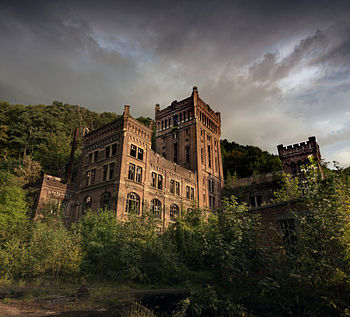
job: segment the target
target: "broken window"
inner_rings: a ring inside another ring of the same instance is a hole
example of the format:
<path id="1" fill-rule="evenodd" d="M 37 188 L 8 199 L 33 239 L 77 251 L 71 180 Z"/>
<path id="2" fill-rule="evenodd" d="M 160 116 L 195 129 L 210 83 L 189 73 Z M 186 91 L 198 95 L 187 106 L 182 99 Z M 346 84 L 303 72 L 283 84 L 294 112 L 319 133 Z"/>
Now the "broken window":
<path id="1" fill-rule="evenodd" d="M 130 180 L 134 180 L 135 178 L 135 165 L 131 163 L 129 163 L 129 167 L 128 178 Z"/>
<path id="2" fill-rule="evenodd" d="M 135 145 L 131 144 L 130 151 L 130 155 L 136 158 L 136 151 L 137 147 Z"/>
<path id="3" fill-rule="evenodd" d="M 126 207 L 126 213 L 132 213 L 139 214 L 140 208 L 140 198 L 137 194 L 132 192 L 127 194 Z"/>
<path id="4" fill-rule="evenodd" d="M 105 158 L 111 157 L 110 156 L 110 146 L 107 146 L 105 149 Z"/>
<path id="5" fill-rule="evenodd" d="M 136 168 L 136 182 L 141 183 L 142 183 L 142 167 L 138 166 Z"/>

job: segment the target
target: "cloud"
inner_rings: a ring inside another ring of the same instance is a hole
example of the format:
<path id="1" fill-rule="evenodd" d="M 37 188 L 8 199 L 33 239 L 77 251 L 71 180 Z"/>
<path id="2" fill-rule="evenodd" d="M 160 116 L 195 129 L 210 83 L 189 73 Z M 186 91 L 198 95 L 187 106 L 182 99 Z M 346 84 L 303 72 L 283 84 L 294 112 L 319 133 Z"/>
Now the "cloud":
<path id="1" fill-rule="evenodd" d="M 170 3 L 163 1 L 49 1 L 13 2 L 3 0 L 0 4 L 0 34 L 2 41 L 0 73 L 0 98 L 15 103 L 51 103 L 54 99 L 89 107 L 98 111 L 121 111 L 123 104 L 131 104 L 133 116 L 145 115 L 153 117 L 155 102 L 167 107 L 174 99 L 179 100 L 188 96 L 193 85 L 198 85 L 200 96 L 216 110 L 222 113 L 223 137 L 245 144 L 254 144 L 271 151 L 280 143 L 287 144 L 305 140 L 311 135 L 316 135 L 320 143 L 322 152 L 329 156 L 346 150 L 344 140 L 349 137 L 349 117 L 343 114 L 348 110 L 350 79 L 350 25 L 349 21 L 350 3 L 346 1 L 276 1 L 179 1 Z M 341 158 L 350 164 L 345 154 Z"/>

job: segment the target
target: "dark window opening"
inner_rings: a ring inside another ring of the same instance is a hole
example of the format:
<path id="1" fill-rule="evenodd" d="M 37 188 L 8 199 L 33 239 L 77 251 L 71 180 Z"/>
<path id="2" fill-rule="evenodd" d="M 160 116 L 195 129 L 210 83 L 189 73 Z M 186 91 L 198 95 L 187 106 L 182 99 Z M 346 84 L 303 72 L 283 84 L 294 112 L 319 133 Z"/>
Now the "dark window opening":
<path id="1" fill-rule="evenodd" d="M 130 180 L 134 180 L 135 178 L 135 165 L 131 163 L 129 163 L 129 167 L 128 178 Z"/>
<path id="2" fill-rule="evenodd" d="M 87 161 L 88 164 L 92 163 L 93 153 L 89 153 Z"/>
<path id="3" fill-rule="evenodd" d="M 162 217 L 162 206 L 161 202 L 157 199 L 152 199 L 151 202 L 150 206 L 150 210 L 154 217 L 158 219 L 161 219 Z"/>
<path id="4" fill-rule="evenodd" d="M 108 165 L 104 165 L 103 168 L 103 181 L 106 181 L 107 179 Z"/>
<path id="5" fill-rule="evenodd" d="M 95 182 L 96 169 L 92 169 L 94 170 L 91 170 L 91 180 L 90 184 L 93 185 Z"/>
<path id="6" fill-rule="evenodd" d="M 88 186 L 90 181 L 90 171 L 87 171 L 85 175 L 85 186 Z"/>
<path id="7" fill-rule="evenodd" d="M 136 182 L 141 183 L 142 183 L 142 167 L 138 166 L 136 168 Z"/>
<path id="8" fill-rule="evenodd" d="M 136 151 L 137 147 L 135 145 L 131 144 L 130 151 L 130 155 L 136 158 Z"/>
<path id="9" fill-rule="evenodd" d="M 175 190 L 175 181 L 171 179 L 170 182 L 170 193 L 174 194 Z"/>
<path id="10" fill-rule="evenodd" d="M 100 205 L 101 209 L 106 210 L 110 209 L 110 205 L 111 195 L 109 192 L 104 192 L 101 197 L 101 200 Z"/>
<path id="11" fill-rule="evenodd" d="M 162 183 L 163 179 L 162 175 L 158 175 L 158 184 L 157 188 L 160 189 L 162 189 Z"/>
<path id="12" fill-rule="evenodd" d="M 152 172 L 152 176 L 151 185 L 152 187 L 156 188 L 157 176 L 158 175 L 154 172 Z"/>
<path id="13" fill-rule="evenodd" d="M 174 163 L 177 163 L 178 161 L 178 144 L 176 143 L 174 143 Z"/>
<path id="14" fill-rule="evenodd" d="M 140 197 L 135 193 L 128 193 L 127 197 L 126 206 L 126 213 L 130 213 L 139 214 L 140 206 Z"/>
<path id="15" fill-rule="evenodd" d="M 209 145 L 207 146 L 208 154 L 208 165 L 210 169 L 211 167 L 211 151 L 209 150 L 211 150 Z"/>
<path id="16" fill-rule="evenodd" d="M 95 151 L 94 154 L 94 161 L 95 163 L 98 159 L 98 157 L 99 151 Z"/>
<path id="17" fill-rule="evenodd" d="M 112 154 L 113 156 L 117 154 L 117 144 L 113 144 L 112 147 Z"/>
<path id="18" fill-rule="evenodd" d="M 111 163 L 109 166 L 109 179 L 113 179 L 114 177 L 114 173 L 115 163 Z"/>
<path id="19" fill-rule="evenodd" d="M 179 214 L 179 208 L 176 204 L 172 204 L 174 205 L 171 205 L 170 210 L 170 221 L 175 222 Z"/>
<path id="20" fill-rule="evenodd" d="M 189 163 L 190 161 L 190 149 L 191 148 L 187 147 L 185 149 L 185 154 L 186 162 Z"/>
<path id="21" fill-rule="evenodd" d="M 176 195 L 180 195 L 180 183 L 176 181 L 175 186 L 176 191 Z"/>
<path id="22" fill-rule="evenodd" d="M 110 146 L 107 146 L 105 149 L 105 156 L 106 158 L 110 157 Z"/>
<path id="23" fill-rule="evenodd" d="M 138 157 L 136 157 L 140 160 L 143 160 L 144 150 L 140 148 L 138 148 Z"/>
<path id="24" fill-rule="evenodd" d="M 173 117 L 173 126 L 176 126 L 174 127 L 178 126 L 178 116 L 176 113 Z"/>

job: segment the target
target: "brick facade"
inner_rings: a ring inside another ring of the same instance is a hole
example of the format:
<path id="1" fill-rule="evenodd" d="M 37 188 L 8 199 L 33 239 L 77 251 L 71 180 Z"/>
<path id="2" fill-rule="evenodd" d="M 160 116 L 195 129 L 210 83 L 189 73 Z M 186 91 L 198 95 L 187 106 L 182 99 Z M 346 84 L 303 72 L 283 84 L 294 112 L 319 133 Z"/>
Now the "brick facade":
<path id="1" fill-rule="evenodd" d="M 130 115 L 130 106 L 126 105 L 122 116 L 113 122 L 98 129 L 87 133 L 83 137 L 82 152 L 79 165 L 76 185 L 68 185 L 57 179 L 56 183 L 63 193 L 65 187 L 70 186 L 72 192 L 68 210 L 70 222 L 74 222 L 88 209 L 96 210 L 103 208 L 115 211 L 116 217 L 121 218 L 127 217 L 131 213 L 141 214 L 144 210 L 150 210 L 155 214 L 163 228 L 173 221 L 181 211 L 199 207 L 205 209 L 214 209 L 220 206 L 223 177 L 220 142 L 221 121 L 220 113 L 214 111 L 198 97 L 198 87 L 194 87 L 191 96 L 179 102 L 175 101 L 168 107 L 162 110 L 156 105 L 155 115 L 156 133 L 155 151 L 151 148 L 153 129 L 142 124 Z M 39 201 L 45 201 L 45 195 L 40 195 Z"/>

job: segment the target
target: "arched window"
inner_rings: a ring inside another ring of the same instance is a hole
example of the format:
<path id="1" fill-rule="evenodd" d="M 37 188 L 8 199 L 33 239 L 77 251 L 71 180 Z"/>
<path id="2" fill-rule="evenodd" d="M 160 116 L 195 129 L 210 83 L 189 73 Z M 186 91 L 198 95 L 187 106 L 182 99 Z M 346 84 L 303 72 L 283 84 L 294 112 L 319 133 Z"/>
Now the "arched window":
<path id="1" fill-rule="evenodd" d="M 83 214 L 84 214 L 86 210 L 90 209 L 92 204 L 92 200 L 91 196 L 87 195 L 89 196 L 87 196 L 83 199 L 82 206 L 82 210 Z"/>
<path id="2" fill-rule="evenodd" d="M 104 192 L 101 196 L 100 207 L 101 209 L 106 210 L 110 209 L 111 195 L 109 192 Z"/>
<path id="3" fill-rule="evenodd" d="M 132 192 L 127 194 L 126 208 L 125 212 L 128 213 L 130 213 L 139 214 L 140 210 L 140 198 L 137 194 Z"/>
<path id="4" fill-rule="evenodd" d="M 170 221 L 176 221 L 177 218 L 179 214 L 179 208 L 176 204 L 172 204 L 170 207 Z"/>
<path id="5" fill-rule="evenodd" d="M 161 202 L 157 199 L 152 199 L 151 202 L 150 206 L 150 210 L 154 216 L 155 218 L 160 219 L 162 218 L 162 206 Z"/>

